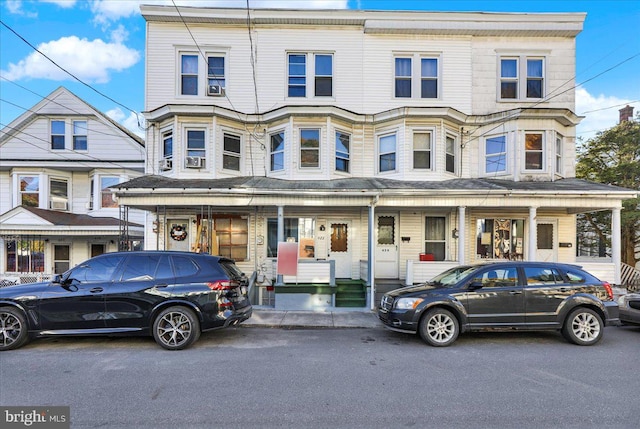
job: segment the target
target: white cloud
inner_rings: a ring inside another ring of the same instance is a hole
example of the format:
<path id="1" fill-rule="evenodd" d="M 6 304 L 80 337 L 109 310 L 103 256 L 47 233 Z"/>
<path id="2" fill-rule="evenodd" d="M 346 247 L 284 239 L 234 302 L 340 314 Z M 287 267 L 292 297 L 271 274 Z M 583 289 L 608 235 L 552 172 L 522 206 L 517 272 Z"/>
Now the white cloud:
<path id="1" fill-rule="evenodd" d="M 56 4 L 58 6 L 64 8 L 70 8 L 74 7 L 77 2 L 76 0 L 40 0 L 41 2 L 48 3 Z"/>
<path id="2" fill-rule="evenodd" d="M 23 9 L 23 2 L 20 0 L 6 0 L 4 3 L 5 6 L 9 12 L 9 13 L 17 15 L 22 15 L 31 18 L 37 18 L 37 12 L 28 12 Z"/>
<path id="3" fill-rule="evenodd" d="M 85 38 L 81 39 L 76 36 L 71 36 L 38 45 L 38 49 L 58 64 L 81 80 L 87 82 L 105 83 L 110 80 L 109 71 L 121 71 L 130 67 L 137 63 L 141 56 L 139 52 L 124 45 L 118 41 L 109 44 L 99 39 L 91 41 Z M 73 80 L 70 76 L 57 67 L 38 52 L 34 52 L 16 64 L 10 63 L 7 69 L 0 72 L 3 77 L 9 80 L 17 80 L 29 78 L 40 78 L 54 80 Z"/>
<path id="4" fill-rule="evenodd" d="M 91 9 L 94 14 L 94 21 L 102 25 L 116 21 L 121 18 L 129 17 L 139 13 L 139 8 L 141 4 L 152 5 L 162 5 L 173 6 L 174 4 L 178 6 L 201 7 L 211 7 L 246 8 L 246 0 L 131 0 L 124 1 L 106 0 L 95 0 L 91 2 Z M 279 8 L 302 9 L 346 9 L 348 6 L 348 0 L 309 0 L 303 1 L 281 0 L 250 0 L 249 3 L 250 8 Z"/>
<path id="5" fill-rule="evenodd" d="M 115 121 L 126 128 L 133 133 L 144 139 L 145 135 L 144 131 L 139 127 L 139 117 L 131 111 L 128 116 L 119 108 L 115 108 L 110 110 L 105 113 L 108 117 Z"/>
<path id="6" fill-rule="evenodd" d="M 619 110 L 628 104 L 635 107 L 635 113 L 640 112 L 640 102 L 631 103 L 632 100 L 618 98 L 613 96 L 608 96 L 601 94 L 597 96 L 592 95 L 584 88 L 581 87 L 576 90 L 576 113 L 581 116 L 586 116 L 577 127 L 577 136 L 585 140 L 594 137 L 598 131 L 603 131 L 616 125 L 619 121 Z"/>

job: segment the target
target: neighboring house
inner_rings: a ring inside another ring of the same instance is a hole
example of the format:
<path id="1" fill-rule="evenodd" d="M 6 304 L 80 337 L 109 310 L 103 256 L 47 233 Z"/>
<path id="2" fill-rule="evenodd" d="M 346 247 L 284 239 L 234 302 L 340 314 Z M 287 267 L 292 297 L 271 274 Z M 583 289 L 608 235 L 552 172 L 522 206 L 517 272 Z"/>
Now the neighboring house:
<path id="1" fill-rule="evenodd" d="M 52 274 L 60 273 L 90 257 L 106 252 L 132 248 L 141 244 L 143 237 L 144 212 L 118 207 L 109 187 L 143 175 L 145 151 L 143 140 L 116 123 L 63 87 L 60 87 L 3 129 L 0 135 L 0 254 L 0 280 L 26 282 L 49 278 Z"/>
<path id="2" fill-rule="evenodd" d="M 575 42 L 586 15 L 581 13 L 446 13 L 339 10 L 256 10 L 141 6 L 147 25 L 146 65 L 147 175 L 115 187 L 120 204 L 149 211 L 145 248 L 201 250 L 230 257 L 247 273 L 258 272 L 258 281 L 276 277 L 275 308 L 325 308 L 335 306 L 375 306 L 375 295 L 385 288 L 423 281 L 452 265 L 508 259 L 576 261 L 576 213 L 611 209 L 615 231 L 623 199 L 635 196 L 634 191 L 574 179 L 575 129 L 581 118 L 574 113 Z M 300 260 L 295 277 L 276 265 L 280 242 L 295 242 Z M 611 282 L 619 276 L 620 261 L 609 259 L 587 267 Z M 341 293 L 359 279 L 368 290 L 368 302 Z M 619 232 L 613 243 L 619 247 Z"/>

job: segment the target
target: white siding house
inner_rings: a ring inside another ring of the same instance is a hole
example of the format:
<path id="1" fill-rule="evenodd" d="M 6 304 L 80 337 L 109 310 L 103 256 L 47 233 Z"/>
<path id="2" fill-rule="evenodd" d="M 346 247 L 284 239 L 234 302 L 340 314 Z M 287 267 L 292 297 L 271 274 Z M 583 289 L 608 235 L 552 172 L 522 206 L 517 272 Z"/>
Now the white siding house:
<path id="1" fill-rule="evenodd" d="M 618 223 L 623 199 L 633 197 L 634 191 L 578 180 L 574 178 L 575 128 L 581 118 L 574 113 L 575 42 L 586 15 L 579 13 L 446 13 L 339 10 L 256 10 L 141 6 L 147 25 L 146 92 L 147 145 L 146 176 L 119 185 L 116 194 L 121 205 L 148 211 L 146 248 L 205 251 L 233 258 L 246 273 L 255 272 L 260 291 L 257 303 L 283 308 L 375 307 L 375 295 L 385 288 L 419 282 L 452 265 L 504 259 L 575 261 L 575 214 L 586 211 L 610 210 Z M 298 276 L 275 277 L 279 243 L 298 242 Z M 603 280 L 617 281 L 621 262 L 613 259 L 600 264 Z M 361 295 L 351 286 L 361 281 Z M 276 283 L 273 296 L 270 280 Z"/>
<path id="2" fill-rule="evenodd" d="M 114 122 L 65 88 L 61 86 L 3 129 L 0 135 L 0 253 L 0 279 L 9 282 L 27 282 L 48 278 L 100 253 L 130 248 L 143 240 L 145 212 L 120 207 L 112 197 L 110 187 L 143 175 L 145 152 L 143 140 Z"/>

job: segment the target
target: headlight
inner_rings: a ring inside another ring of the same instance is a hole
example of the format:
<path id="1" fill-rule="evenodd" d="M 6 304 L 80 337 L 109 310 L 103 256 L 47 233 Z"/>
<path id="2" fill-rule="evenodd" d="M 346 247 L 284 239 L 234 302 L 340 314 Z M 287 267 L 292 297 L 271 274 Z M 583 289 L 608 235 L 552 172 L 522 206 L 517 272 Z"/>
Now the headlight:
<path id="1" fill-rule="evenodd" d="M 395 307 L 398 309 L 402 309 L 406 310 L 410 309 L 414 309 L 424 300 L 421 298 L 401 298 L 397 300 L 396 299 Z"/>

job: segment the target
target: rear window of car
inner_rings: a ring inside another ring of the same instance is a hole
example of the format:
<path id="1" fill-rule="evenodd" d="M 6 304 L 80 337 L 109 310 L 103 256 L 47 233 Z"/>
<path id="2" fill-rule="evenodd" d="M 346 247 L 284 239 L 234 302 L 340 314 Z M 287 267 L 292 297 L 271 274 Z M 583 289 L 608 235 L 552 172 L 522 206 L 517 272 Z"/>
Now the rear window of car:
<path id="1" fill-rule="evenodd" d="M 229 260 L 220 260 L 219 263 L 222 268 L 229 277 L 235 279 L 240 278 L 242 277 L 244 273 L 237 267 L 233 261 Z"/>
<path id="2" fill-rule="evenodd" d="M 559 283 L 564 283 L 564 280 L 558 270 L 554 268 L 538 267 L 525 267 L 524 270 L 527 281 L 527 285 L 531 286 L 538 285 L 553 285 Z"/>
<path id="3" fill-rule="evenodd" d="M 176 277 L 182 277 L 194 275 L 198 273 L 199 269 L 198 265 L 191 258 L 183 256 L 172 256 L 173 264 Z"/>
<path id="4" fill-rule="evenodd" d="M 139 255 L 133 255 L 128 258 L 122 276 L 122 281 L 136 281 L 158 279 L 165 279 L 173 277 L 170 266 L 168 262 L 167 256 L 156 254 L 141 254 Z"/>
<path id="5" fill-rule="evenodd" d="M 566 273 L 570 283 L 575 284 L 582 284 L 586 283 L 587 279 L 587 276 L 583 273 L 579 271 L 573 270 L 567 270 Z"/>

